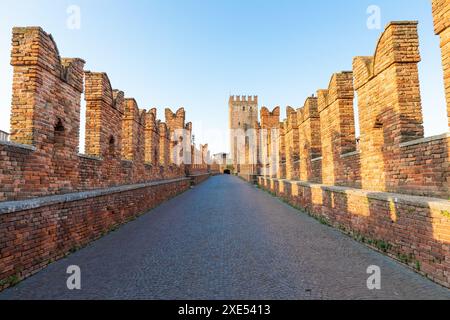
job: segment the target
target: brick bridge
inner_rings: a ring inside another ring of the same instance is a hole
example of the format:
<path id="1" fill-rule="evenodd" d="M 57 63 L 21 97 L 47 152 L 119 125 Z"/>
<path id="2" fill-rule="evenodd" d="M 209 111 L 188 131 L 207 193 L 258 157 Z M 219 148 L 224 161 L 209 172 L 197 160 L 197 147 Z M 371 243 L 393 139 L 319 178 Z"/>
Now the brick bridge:
<path id="1" fill-rule="evenodd" d="M 196 147 L 192 140 L 192 123 L 185 123 L 185 110 L 165 110 L 165 123 L 157 119 L 157 109 L 140 110 L 135 100 L 113 89 L 106 73 L 85 71 L 83 59 L 61 58 L 53 37 L 39 28 L 13 28 L 11 63 L 14 69 L 10 141 L 0 141 L 0 291 L 0 299 L 17 298 L 221 298 L 267 298 L 449 298 L 450 276 L 450 207 L 449 176 L 450 135 L 424 138 L 417 66 L 420 60 L 416 22 L 391 22 L 379 38 L 374 57 L 355 57 L 352 71 L 333 74 L 327 90 L 319 90 L 317 98 L 307 98 L 303 109 L 288 108 L 287 119 L 280 123 L 278 108 L 271 112 L 266 108 L 261 109 L 261 122 L 255 126 L 263 132 L 280 132 L 275 136 L 261 137 L 257 147 L 263 161 L 250 165 L 246 146 L 239 174 L 245 179 L 257 174 L 258 188 L 232 176 L 218 176 L 220 166 L 211 162 L 207 144 Z M 436 34 L 440 36 L 448 113 L 450 117 L 450 1 L 432 0 Z M 82 270 L 82 291 L 71 291 L 66 288 L 67 268 L 77 264 Z M 78 154 L 81 100 L 82 92 L 86 103 L 86 131 L 85 154 Z M 367 283 L 369 265 L 381 267 L 381 290 L 368 290 Z M 353 99 L 356 91 L 362 138 L 357 142 L 354 132 Z M 285 203 L 258 189 L 266 189 Z"/>

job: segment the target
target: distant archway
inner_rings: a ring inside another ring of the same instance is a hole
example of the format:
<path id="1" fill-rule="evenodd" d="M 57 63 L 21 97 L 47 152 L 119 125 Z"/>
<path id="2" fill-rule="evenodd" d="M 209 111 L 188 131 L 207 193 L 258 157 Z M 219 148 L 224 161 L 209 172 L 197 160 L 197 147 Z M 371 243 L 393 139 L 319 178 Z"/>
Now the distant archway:
<path id="1" fill-rule="evenodd" d="M 223 173 L 226 174 L 230 175 L 231 174 L 231 170 L 229 169 L 225 169 Z"/>

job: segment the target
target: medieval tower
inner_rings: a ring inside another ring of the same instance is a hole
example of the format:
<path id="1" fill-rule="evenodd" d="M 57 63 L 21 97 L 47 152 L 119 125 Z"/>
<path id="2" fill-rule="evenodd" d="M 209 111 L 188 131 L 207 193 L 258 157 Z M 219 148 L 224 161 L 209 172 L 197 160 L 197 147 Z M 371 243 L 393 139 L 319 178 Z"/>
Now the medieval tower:
<path id="1" fill-rule="evenodd" d="M 243 169 L 242 164 L 247 162 L 244 160 L 249 157 L 246 154 L 246 149 L 248 149 L 248 133 L 249 129 L 257 129 L 258 125 L 258 96 L 230 96 L 229 101 L 229 117 L 230 139 L 230 151 L 231 159 L 233 159 L 234 171 L 239 173 Z"/>

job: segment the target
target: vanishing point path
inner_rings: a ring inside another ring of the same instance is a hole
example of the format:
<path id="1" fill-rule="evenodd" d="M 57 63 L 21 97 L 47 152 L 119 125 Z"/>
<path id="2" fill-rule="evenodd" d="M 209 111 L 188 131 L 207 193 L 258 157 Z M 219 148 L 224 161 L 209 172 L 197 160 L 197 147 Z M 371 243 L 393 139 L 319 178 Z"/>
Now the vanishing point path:
<path id="1" fill-rule="evenodd" d="M 63 260 L 54 263 L 34 276 L 0 294 L 0 299 L 350 299 L 450 299 L 450 291 L 437 285 L 390 259 L 365 247 L 333 229 L 326 226 L 233 176 L 217 176 L 181 195 Z M 81 291 L 69 291 L 66 286 L 67 275 L 66 270 L 69 265 L 78 265 L 81 269 Z M 367 269 L 371 264 L 381 267 L 381 290 L 371 291 L 367 289 Z"/>

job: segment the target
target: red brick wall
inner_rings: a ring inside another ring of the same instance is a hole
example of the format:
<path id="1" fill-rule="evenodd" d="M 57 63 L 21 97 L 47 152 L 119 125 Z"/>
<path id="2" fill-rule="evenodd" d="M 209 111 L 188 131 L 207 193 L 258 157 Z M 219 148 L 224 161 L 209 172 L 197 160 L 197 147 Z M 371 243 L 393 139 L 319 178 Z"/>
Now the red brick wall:
<path id="1" fill-rule="evenodd" d="M 443 134 L 445 135 L 427 138 L 400 145 L 400 152 L 401 156 L 396 161 L 396 169 L 389 173 L 395 177 L 395 185 L 390 190 L 407 194 L 411 194 L 444 198 L 449 200 L 450 192 L 450 165 L 449 161 L 450 157 L 450 134 Z"/>
<path id="2" fill-rule="evenodd" d="M 120 91 L 113 91 L 108 77 L 106 73 L 101 73 L 85 72 L 85 79 L 86 120 L 85 150 L 85 154 L 100 157 L 119 157 L 122 153 L 122 121 L 124 109 L 124 93 Z"/>
<path id="3" fill-rule="evenodd" d="M 450 200 L 450 160 L 450 134 L 424 138 L 418 72 L 417 66 L 420 60 L 418 47 L 417 22 L 406 22 L 390 23 L 381 36 L 373 57 L 355 57 L 352 71 L 333 75 L 328 90 L 318 90 L 318 98 L 309 98 L 303 107 L 297 111 L 300 141 L 300 182 L 279 174 L 276 179 L 259 176 L 258 182 L 261 186 L 294 205 L 351 234 L 368 244 L 411 266 L 438 283 L 450 287 Z M 441 35 L 441 42 L 447 97 L 448 101 L 449 39 L 448 35 L 449 25 L 450 3 L 446 0 L 433 0 L 433 9 L 437 34 Z M 353 111 L 354 87 L 357 93 L 361 136 L 359 142 L 355 138 Z"/>
<path id="4" fill-rule="evenodd" d="M 53 261 L 99 237 L 112 228 L 156 206 L 162 202 L 188 189 L 191 183 L 189 178 L 185 178 L 185 168 L 171 163 L 169 154 L 172 129 L 156 118 L 156 108 L 149 111 L 140 110 L 134 98 L 125 98 L 123 91 L 113 90 L 107 73 L 83 72 L 84 60 L 61 58 L 52 37 L 39 28 L 13 28 L 12 64 L 14 68 L 14 79 L 11 124 L 11 142 L 0 142 L 0 290 L 10 284 L 8 279 L 17 278 L 22 279 L 38 271 Z M 85 155 L 78 154 L 80 119 L 80 100 L 84 82 L 85 80 L 86 120 Z M 199 183 L 208 178 L 209 174 L 193 177 L 194 183 Z M 204 161 L 199 165 L 205 174 L 209 168 Z M 174 125 L 169 118 L 170 126 Z M 188 129 L 192 132 L 192 124 Z"/>
<path id="5" fill-rule="evenodd" d="M 277 146 L 278 136 L 278 131 L 280 120 L 280 107 L 275 107 L 271 113 L 266 107 L 263 107 L 260 112 L 261 123 L 260 140 L 261 142 L 260 147 L 260 151 L 262 159 L 262 174 L 267 176 L 274 177 L 276 176 L 276 167 L 274 164 L 278 156 L 278 150 Z"/>
<path id="6" fill-rule="evenodd" d="M 159 166 L 159 128 L 156 122 L 156 114 L 157 110 L 154 108 L 147 112 L 146 116 L 145 127 L 145 163 L 155 166 Z"/>
<path id="7" fill-rule="evenodd" d="M 444 200 L 397 194 L 378 193 L 344 187 L 327 186 L 303 182 L 289 181 L 282 181 L 260 177 L 257 183 L 264 188 L 283 198 L 294 206 L 306 210 L 311 214 L 346 232 L 351 234 L 357 239 L 408 265 L 435 281 L 450 288 L 450 263 L 448 256 L 450 249 L 450 202 Z"/>
<path id="8" fill-rule="evenodd" d="M 389 24 L 381 37 L 374 57 L 357 57 L 354 61 L 355 86 L 357 91 L 361 134 L 360 146 L 361 150 L 361 172 L 362 188 L 370 190 L 396 192 L 447 198 L 449 194 L 448 185 L 448 139 L 444 136 L 431 142 L 420 140 L 423 136 L 422 115 L 417 64 L 420 60 L 418 48 L 417 22 L 397 22 Z M 411 141 L 415 141 L 412 146 L 406 147 Z"/>
<path id="9" fill-rule="evenodd" d="M 354 173 L 349 175 L 349 167 L 345 165 L 345 161 L 343 155 L 356 151 L 356 145 L 355 128 L 353 104 L 354 95 L 353 84 L 353 76 L 351 72 L 335 73 L 331 78 L 328 90 L 318 90 L 318 110 L 320 114 L 320 130 L 322 150 L 322 183 L 329 185 L 338 185 L 357 186 L 355 179 L 359 174 L 357 167 Z"/>
<path id="10" fill-rule="evenodd" d="M 11 141 L 37 147 L 32 160 L 30 157 L 18 163 L 9 152 L 4 167 L 10 163 L 18 169 L 17 175 L 18 179 L 14 179 L 14 192 L 38 193 L 54 192 L 58 190 L 68 191 L 73 190 L 78 178 L 78 173 L 75 169 L 77 161 L 76 151 L 78 147 L 80 107 L 80 99 L 83 88 L 83 71 L 84 61 L 80 59 L 60 58 L 56 45 L 51 37 L 39 28 L 13 28 L 11 63 L 14 69 L 11 126 Z M 11 177 L 0 173 L 0 185 Z"/>
<path id="11" fill-rule="evenodd" d="M 286 112 L 287 114 L 287 120 L 285 124 L 285 133 L 286 155 L 286 179 L 299 179 L 299 136 L 297 116 L 297 112 L 292 107 L 288 107 Z"/>
<path id="12" fill-rule="evenodd" d="M 418 66 L 420 60 L 417 21 L 391 22 L 380 37 L 374 55 L 370 57 L 356 57 L 353 62 L 353 72 L 345 72 L 337 73 L 332 76 L 327 90 L 318 90 L 318 98 L 312 97 L 307 99 L 304 107 L 297 110 L 296 118 L 292 117 L 294 110 L 290 107 L 287 111 L 287 118 L 280 127 L 279 146 L 280 150 L 279 165 L 277 177 L 333 185 L 360 188 L 367 190 L 392 192 L 449 199 L 450 195 L 449 155 L 450 157 L 449 134 L 424 138 L 420 91 L 419 87 Z M 443 56 L 444 74 L 448 69 L 447 49 L 448 39 L 445 34 L 449 23 L 447 17 L 450 5 L 447 1 L 435 1 L 433 5 L 436 25 L 436 33 L 441 35 Z M 361 136 L 358 143 L 355 135 L 355 126 L 353 104 L 355 89 L 357 94 Z M 300 155 L 299 176 L 296 175 L 297 167 L 294 161 L 296 150 Z M 297 121 L 299 141 L 297 148 L 295 134 L 291 125 Z M 265 125 L 268 110 L 264 110 L 263 125 Z M 446 86 L 450 83 L 446 78 Z"/>
<path id="13" fill-rule="evenodd" d="M 160 133 L 159 146 L 160 148 L 159 153 L 160 159 L 159 159 L 161 167 L 162 166 L 167 166 L 170 162 L 170 133 L 168 129 L 167 124 L 163 122 L 159 122 L 159 135 Z"/>
<path id="14" fill-rule="evenodd" d="M 379 41 L 374 57 L 368 58 L 355 58 L 354 63 L 355 86 L 358 96 L 359 115 L 361 134 L 361 167 L 362 187 L 371 190 L 392 190 L 396 183 L 394 175 L 388 173 L 395 169 L 395 165 L 392 160 L 401 157 L 398 146 L 400 143 L 422 138 L 423 134 L 422 117 L 417 64 L 420 60 L 418 45 L 417 22 L 398 22 L 389 24 Z"/>
<path id="15" fill-rule="evenodd" d="M 171 133 L 170 154 L 170 162 L 180 164 L 183 162 L 183 156 L 182 139 L 184 138 L 185 122 L 185 112 L 184 108 L 180 108 L 174 114 L 170 109 L 166 108 L 165 111 L 165 117 L 167 126 Z M 180 148 L 175 148 L 178 146 Z"/>
<path id="16" fill-rule="evenodd" d="M 14 67 L 14 78 L 11 123 L 11 142 L 29 146 L 33 148 L 0 144 L 0 201 L 25 199 L 40 196 L 80 191 L 185 176 L 185 169 L 170 162 L 169 152 L 171 129 L 156 119 L 156 110 L 148 112 L 140 110 L 134 98 L 125 98 L 124 93 L 113 89 L 106 73 L 83 72 L 84 61 L 78 59 L 60 58 L 58 50 L 52 37 L 40 28 L 14 28 L 13 33 L 11 63 Z M 80 119 L 80 100 L 85 80 L 86 120 L 86 132 L 85 151 L 88 156 L 78 155 Z"/>
<path id="17" fill-rule="evenodd" d="M 208 179 L 211 175 L 210 173 L 205 172 L 203 173 L 198 173 L 191 176 L 190 175 L 191 183 L 191 184 L 196 185 L 200 184 Z"/>
<path id="18" fill-rule="evenodd" d="M 297 116 L 294 120 L 291 115 L 294 109 L 288 109 L 288 119 L 284 122 L 280 144 L 282 154 L 286 154 L 286 172 L 281 164 L 277 178 L 297 179 L 289 154 L 295 145 L 289 124 L 295 120 L 298 124 L 300 164 L 299 171 L 299 180 L 329 185 L 346 186 L 376 191 L 383 191 L 444 198 L 450 198 L 449 152 L 449 135 L 424 138 L 417 63 L 421 60 L 418 48 L 417 22 L 391 22 L 381 36 L 373 57 L 355 57 L 353 65 L 353 72 L 342 72 L 333 75 L 327 90 L 318 90 L 318 98 L 308 98 L 303 108 L 297 110 Z M 354 85 L 357 93 L 361 136 L 358 145 L 355 135 L 355 127 L 353 106 L 354 92 Z"/>
<path id="19" fill-rule="evenodd" d="M 39 271 L 52 262 L 100 237 L 113 228 L 128 221 L 167 200 L 188 189 L 190 185 L 190 179 L 183 178 L 172 182 L 168 181 L 150 186 L 142 187 L 137 186 L 134 190 L 118 192 L 110 192 L 106 194 L 73 201 L 57 201 L 53 203 L 51 199 L 47 199 L 48 205 L 39 205 L 32 209 L 9 208 L 4 204 L 0 203 L 0 284 L 0 291 L 10 284 L 8 280 L 12 277 L 23 279 Z M 32 205 L 34 200 L 27 200 Z"/>
<path id="20" fill-rule="evenodd" d="M 284 122 L 280 122 L 278 130 L 279 130 L 278 139 L 277 144 L 278 142 L 278 156 L 276 160 L 277 162 L 277 170 L 276 177 L 279 178 L 285 178 L 286 176 L 286 155 L 285 134 L 285 127 Z"/>
<path id="21" fill-rule="evenodd" d="M 444 77 L 445 87 L 449 125 L 450 128 L 450 2 L 447 0 L 432 0 L 432 4 L 435 27 L 436 34 L 440 36 L 441 42 L 442 57 L 442 61 L 444 72 Z"/>
<path id="22" fill-rule="evenodd" d="M 300 161 L 300 180 L 305 181 L 321 182 L 321 161 L 317 160 L 321 155 L 320 120 L 318 110 L 318 99 L 314 97 L 310 97 L 306 101 L 303 107 L 298 110 L 297 120 L 299 127 L 300 153 L 299 151 Z"/>

